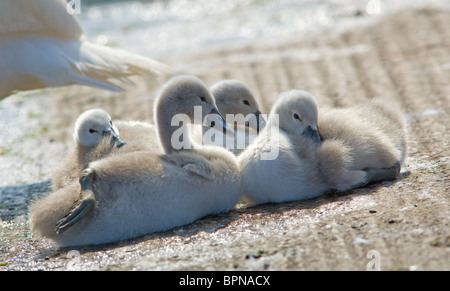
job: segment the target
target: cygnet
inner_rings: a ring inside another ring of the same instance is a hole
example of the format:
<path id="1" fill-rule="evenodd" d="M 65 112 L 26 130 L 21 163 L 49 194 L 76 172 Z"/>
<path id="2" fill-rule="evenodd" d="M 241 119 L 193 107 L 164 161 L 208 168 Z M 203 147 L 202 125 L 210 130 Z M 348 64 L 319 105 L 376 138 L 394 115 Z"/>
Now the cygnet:
<path id="1" fill-rule="evenodd" d="M 221 146 L 228 149 L 237 155 L 243 151 L 246 147 L 256 139 L 257 133 L 265 127 L 266 122 L 259 109 L 256 99 L 248 86 L 243 81 L 237 80 L 223 80 L 210 87 L 211 92 L 215 98 L 218 109 L 226 119 L 228 123 L 234 128 L 235 135 L 231 136 L 207 127 L 203 127 L 203 144 Z"/>
<path id="2" fill-rule="evenodd" d="M 52 180 L 52 186 L 54 190 L 64 187 L 79 177 L 81 171 L 87 167 L 90 162 L 103 158 L 109 155 L 118 154 L 142 150 L 154 150 L 161 153 L 159 142 L 156 137 L 156 128 L 151 124 L 145 122 L 133 121 L 112 121 L 110 116 L 104 109 L 91 109 L 82 113 L 76 120 L 73 136 L 76 146 L 74 150 L 70 153 L 56 172 Z"/>
<path id="3" fill-rule="evenodd" d="M 317 102 L 314 96 L 304 90 L 292 90 L 281 94 L 274 104 L 272 108 L 267 126 L 259 135 L 255 143 L 249 146 L 238 158 L 243 180 L 244 199 L 255 204 L 271 202 L 279 202 L 313 198 L 332 190 L 344 191 L 362 186 L 385 179 L 395 179 L 399 174 L 401 154 L 388 163 L 379 167 L 375 164 L 366 164 L 355 159 L 366 157 L 362 154 L 366 148 L 360 146 L 358 142 L 348 142 L 353 139 L 341 139 L 339 131 L 332 133 L 331 129 L 335 125 L 338 129 L 342 124 L 326 123 L 330 130 L 322 137 L 318 134 L 322 132 L 322 127 L 318 126 L 318 115 Z M 379 150 L 379 155 L 383 155 L 387 147 L 376 147 L 377 139 L 371 139 L 372 135 L 363 131 L 359 131 L 352 137 L 355 141 L 361 139 L 367 140 L 364 145 L 372 144 L 371 150 L 375 148 Z M 366 130 L 377 126 L 368 122 Z M 352 153 L 361 151 L 357 156 Z"/>
<path id="4" fill-rule="evenodd" d="M 352 164 L 352 169 L 385 168 L 390 168 L 396 163 L 403 165 L 407 155 L 407 126 L 405 116 L 398 104 L 385 98 L 374 98 L 360 105 L 344 108 L 323 108 L 320 110 L 318 126 L 321 138 L 325 140 L 334 139 L 339 140 L 351 148 Z"/>
<path id="5" fill-rule="evenodd" d="M 202 81 L 192 76 L 179 76 L 167 82 L 161 89 L 155 103 L 155 119 L 157 123 L 157 131 L 164 153 L 160 154 L 149 151 L 142 151 L 110 156 L 90 163 L 88 169 L 84 170 L 79 183 L 73 183 L 43 198 L 34 201 L 30 206 L 30 225 L 35 234 L 52 239 L 58 246 L 71 246 L 106 243 L 130 238 L 187 224 L 207 215 L 230 211 L 238 201 L 241 195 L 241 178 L 235 155 L 220 147 L 207 146 L 191 149 L 192 145 L 190 138 L 188 119 L 193 120 L 193 106 L 199 106 L 202 110 L 202 123 L 207 124 L 221 124 L 227 132 L 233 133 L 217 109 L 214 99 Z"/>

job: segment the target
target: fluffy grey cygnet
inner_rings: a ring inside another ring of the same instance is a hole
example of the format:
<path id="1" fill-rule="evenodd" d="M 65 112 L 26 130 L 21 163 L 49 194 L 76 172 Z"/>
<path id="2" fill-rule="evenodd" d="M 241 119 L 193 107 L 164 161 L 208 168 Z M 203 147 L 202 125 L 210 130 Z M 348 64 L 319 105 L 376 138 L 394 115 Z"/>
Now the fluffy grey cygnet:
<path id="1" fill-rule="evenodd" d="M 159 154 L 151 151 L 142 151 L 110 156 L 90 163 L 89 168 L 83 171 L 80 180 L 33 202 L 30 207 L 30 225 L 34 233 L 52 240 L 59 246 L 71 246 L 106 243 L 135 237 L 153 232 L 162 231 L 178 226 L 187 224 L 207 215 L 229 211 L 235 206 L 241 196 L 241 178 L 236 158 L 232 153 L 220 147 L 206 146 L 190 150 L 185 147 L 180 149 L 171 142 L 174 132 L 189 129 L 189 124 L 170 126 L 173 116 L 181 112 L 193 120 L 193 106 L 201 106 L 205 122 L 221 122 L 225 130 L 232 133 L 217 109 L 213 98 L 201 80 L 192 76 L 180 76 L 169 81 L 163 86 L 155 103 L 155 115 L 158 135 L 164 152 Z"/>
<path id="2" fill-rule="evenodd" d="M 161 153 L 159 142 L 156 137 L 156 127 L 149 123 L 136 121 L 112 121 L 110 116 L 104 109 L 91 109 L 82 113 L 76 120 L 74 130 L 73 137 L 76 144 L 75 148 L 67 157 L 55 173 L 52 180 L 52 186 L 53 190 L 57 190 L 69 184 L 79 177 L 82 170 L 88 167 L 90 162 L 112 155 L 143 150 L 153 150 Z"/>
<path id="3" fill-rule="evenodd" d="M 328 110 L 323 117 L 319 114 L 315 97 L 306 91 L 292 90 L 281 94 L 273 105 L 267 126 L 259 135 L 255 143 L 249 146 L 238 158 L 243 180 L 244 198 L 254 204 L 298 200 L 316 197 L 330 190 L 344 191 L 366 185 L 376 181 L 395 179 L 398 175 L 406 154 L 405 123 L 400 111 L 388 105 L 381 106 L 379 101 L 372 101 L 363 106 L 347 110 L 346 115 L 338 111 Z M 265 159 L 263 155 L 274 150 L 278 153 L 275 158 Z M 361 115 L 376 113 L 377 115 L 371 118 L 383 118 L 382 123 Z"/>
<path id="4" fill-rule="evenodd" d="M 204 144 L 221 146 L 228 149 L 236 155 L 238 155 L 251 143 L 256 139 L 257 135 L 266 125 L 266 121 L 260 112 L 258 103 L 255 97 L 245 82 L 238 80 L 229 79 L 220 81 L 211 86 L 210 89 L 214 97 L 219 110 L 233 128 L 235 132 L 234 136 L 227 135 L 213 129 L 207 127 L 203 127 L 203 138 L 195 138 L 202 140 Z"/>

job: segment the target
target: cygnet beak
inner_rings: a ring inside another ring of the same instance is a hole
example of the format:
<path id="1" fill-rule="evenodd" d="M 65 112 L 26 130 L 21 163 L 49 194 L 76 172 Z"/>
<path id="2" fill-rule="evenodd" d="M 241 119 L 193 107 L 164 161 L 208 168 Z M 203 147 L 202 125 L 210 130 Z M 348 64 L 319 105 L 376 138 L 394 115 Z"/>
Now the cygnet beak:
<path id="1" fill-rule="evenodd" d="M 117 148 L 119 148 L 126 144 L 126 142 L 121 139 L 115 131 L 114 128 L 110 127 L 107 131 L 103 131 L 102 134 L 105 136 L 111 135 L 112 137 L 111 141 L 111 145 L 114 145 L 116 142 L 117 144 Z"/>
<path id="2" fill-rule="evenodd" d="M 257 134 L 259 134 L 259 131 L 266 127 L 266 121 L 259 110 L 258 109 L 255 113 L 257 122 Z"/>
<path id="3" fill-rule="evenodd" d="M 234 136 L 234 132 L 226 122 L 222 115 L 220 113 L 216 108 L 213 108 L 210 113 L 211 114 L 206 115 L 205 118 L 204 126 L 210 127 L 214 127 L 217 125 L 222 124 L 222 129 L 223 133 L 227 135 Z"/>
<path id="4" fill-rule="evenodd" d="M 313 140 L 313 142 L 317 144 L 321 144 L 321 139 L 316 125 L 312 125 L 314 126 L 307 126 L 305 130 L 303 131 L 303 135 Z"/>
<path id="5" fill-rule="evenodd" d="M 229 125 L 228 125 L 224 119 L 223 120 L 223 133 L 227 135 L 232 136 L 234 137 L 235 133 L 233 129 L 231 129 Z"/>

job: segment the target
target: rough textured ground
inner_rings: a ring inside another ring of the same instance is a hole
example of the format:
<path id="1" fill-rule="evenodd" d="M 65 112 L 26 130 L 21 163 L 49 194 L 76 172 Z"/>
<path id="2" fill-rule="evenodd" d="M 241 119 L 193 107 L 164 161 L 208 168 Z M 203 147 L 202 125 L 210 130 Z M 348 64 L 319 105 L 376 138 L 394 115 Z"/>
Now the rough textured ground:
<path id="1" fill-rule="evenodd" d="M 3 221 L 0 227 L 0 270 L 64 270 L 69 269 L 92 270 L 365 270 L 373 257 L 367 253 L 372 250 L 378 251 L 381 270 L 450 270 L 450 186 L 449 175 L 450 153 L 450 12 L 430 9 L 417 9 L 400 12 L 382 19 L 377 23 L 340 33 L 326 31 L 312 37 L 293 35 L 287 42 L 257 43 L 169 58 L 162 61 L 200 77 L 209 85 L 224 78 L 236 78 L 247 82 L 261 101 L 263 113 L 267 113 L 279 92 L 295 88 L 308 90 L 318 97 L 320 105 L 344 106 L 362 102 L 376 96 L 384 96 L 399 101 L 407 114 L 409 123 L 409 157 L 399 179 L 352 191 L 306 201 L 248 207 L 242 204 L 229 213 L 205 218 L 189 225 L 135 239 L 102 246 L 79 248 L 75 254 L 69 249 L 58 250 L 51 243 L 32 236 L 27 221 L 27 202 L 34 197 L 47 194 L 51 176 L 48 169 L 56 166 L 72 146 L 71 133 L 74 120 L 85 108 L 104 107 L 114 118 L 151 120 L 154 86 L 145 86 L 142 81 L 137 80 L 139 86 L 126 93 L 110 93 L 88 88 L 74 87 L 49 90 L 29 96 L 13 96 L 9 102 L 40 102 L 48 114 L 44 126 L 31 139 L 39 155 L 26 148 L 24 154 L 31 161 L 23 163 L 22 172 L 36 170 L 40 173 L 31 184 L 15 183 L 11 173 L 3 168 L 1 176 L 11 175 L 12 182 L 3 179 L 0 189 L 0 213 Z M 21 155 L 19 142 L 11 142 L 1 148 L 0 158 L 7 162 Z"/>

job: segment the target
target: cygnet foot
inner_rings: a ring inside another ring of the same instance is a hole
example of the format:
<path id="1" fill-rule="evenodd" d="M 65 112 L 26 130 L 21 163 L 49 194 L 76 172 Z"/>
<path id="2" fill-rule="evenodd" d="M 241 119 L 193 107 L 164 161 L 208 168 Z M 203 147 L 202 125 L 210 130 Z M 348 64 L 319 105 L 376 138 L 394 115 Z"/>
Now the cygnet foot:
<path id="1" fill-rule="evenodd" d="M 79 180 L 81 187 L 80 199 L 76 203 L 67 214 L 56 223 L 56 233 L 60 234 L 68 229 L 78 221 L 83 218 L 86 214 L 94 208 L 95 204 L 95 197 L 94 193 L 92 189 L 92 184 L 96 176 L 95 170 L 88 168 L 81 172 Z"/>
<path id="2" fill-rule="evenodd" d="M 366 169 L 367 173 L 367 184 L 375 183 L 377 182 L 396 179 L 399 175 L 401 168 L 400 162 L 397 161 L 392 167 L 388 168 L 374 168 Z"/>

